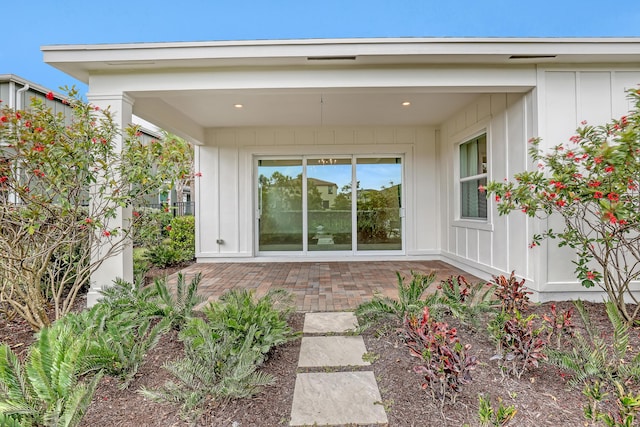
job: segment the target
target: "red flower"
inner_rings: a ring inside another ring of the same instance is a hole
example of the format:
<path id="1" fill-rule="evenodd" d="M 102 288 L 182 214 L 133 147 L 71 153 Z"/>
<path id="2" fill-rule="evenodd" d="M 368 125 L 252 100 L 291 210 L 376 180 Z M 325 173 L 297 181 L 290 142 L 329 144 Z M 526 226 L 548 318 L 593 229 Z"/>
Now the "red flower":
<path id="1" fill-rule="evenodd" d="M 509 191 L 507 191 L 504 195 L 505 198 L 510 198 L 512 195 L 513 194 Z"/>
<path id="2" fill-rule="evenodd" d="M 601 181 L 591 181 L 587 184 L 589 188 L 590 187 L 594 187 L 592 188 L 599 187 L 601 185 Z"/>
<path id="3" fill-rule="evenodd" d="M 92 218 L 88 217 L 86 218 L 85 219 L 85 223 L 90 224 L 93 222 Z"/>
<path id="4" fill-rule="evenodd" d="M 614 167 L 615 166 L 609 165 L 605 167 L 605 172 L 610 173 L 614 171 Z"/>
<path id="5" fill-rule="evenodd" d="M 481 184 L 478 188 L 479 193 L 484 194 L 486 190 L 486 189 L 487 188 L 482 185 Z"/>
<path id="6" fill-rule="evenodd" d="M 173 228 L 169 225 L 165 227 L 167 228 L 166 229 L 167 231 L 171 231 L 172 229 Z"/>
<path id="7" fill-rule="evenodd" d="M 43 131 L 44 129 L 41 127 L 37 127 L 36 126 L 35 131 L 39 133 Z"/>
<path id="8" fill-rule="evenodd" d="M 599 199 L 603 197 L 603 193 L 599 191 L 596 191 L 594 194 L 594 198 Z"/>
<path id="9" fill-rule="evenodd" d="M 583 125 L 583 126 L 587 124 L 587 122 L 588 121 L 585 120 L 581 121 L 581 125 Z"/>
<path id="10" fill-rule="evenodd" d="M 607 196 L 610 201 L 615 202 L 619 201 L 619 195 L 615 193 L 609 193 L 608 196 Z"/>
<path id="11" fill-rule="evenodd" d="M 38 143 L 38 144 L 35 145 L 32 150 L 38 152 L 42 152 L 44 150 L 44 146 Z"/>
<path id="12" fill-rule="evenodd" d="M 195 174 L 196 177 L 201 177 L 202 175 L 202 173 L 200 172 L 198 172 L 196 173 Z"/>
<path id="13" fill-rule="evenodd" d="M 595 280 L 596 277 L 595 276 L 594 272 L 590 271 L 588 271 L 587 274 L 587 279 L 591 280 Z"/>
<path id="14" fill-rule="evenodd" d="M 141 216 L 140 212 L 136 211 L 134 211 L 133 210 L 132 215 L 137 218 Z"/>
<path id="15" fill-rule="evenodd" d="M 34 169 L 33 173 L 34 173 L 35 176 L 40 177 L 44 177 L 45 175 L 45 173 L 38 169 Z"/>
<path id="16" fill-rule="evenodd" d="M 595 156 L 594 161 L 596 164 L 600 164 L 603 160 L 603 158 L 601 157 L 596 157 Z"/>
<path id="17" fill-rule="evenodd" d="M 562 199 L 560 199 L 556 201 L 556 205 L 560 207 L 561 207 L 565 206 L 566 202 Z"/>
<path id="18" fill-rule="evenodd" d="M 50 100 L 54 100 L 54 96 L 53 92 L 48 92 L 46 96 L 47 99 Z"/>
<path id="19" fill-rule="evenodd" d="M 571 137 L 570 140 L 573 143 L 578 143 L 581 139 L 582 138 L 578 135 L 575 135 Z"/>
<path id="20" fill-rule="evenodd" d="M 612 212 L 608 212 L 605 214 L 607 218 L 608 218 L 610 223 L 615 224 L 617 222 L 617 218 L 615 216 Z"/>
<path id="21" fill-rule="evenodd" d="M 22 117 L 20 113 L 18 112 L 15 113 L 16 119 L 21 119 Z"/>
<path id="22" fill-rule="evenodd" d="M 25 127 L 30 128 L 32 125 L 33 124 L 29 121 L 26 121 L 24 125 Z"/>
<path id="23" fill-rule="evenodd" d="M 8 120 L 9 119 L 5 116 L 1 116 L 0 118 L 0 122 L 7 122 Z"/>
<path id="24" fill-rule="evenodd" d="M 500 201 L 501 197 L 498 195 L 495 196 L 495 201 L 498 202 Z"/>
<path id="25" fill-rule="evenodd" d="M 108 237 L 112 234 L 107 230 L 104 230 L 102 233 L 103 236 Z"/>
<path id="26" fill-rule="evenodd" d="M 7 181 L 8 179 L 8 177 L 6 176 L 0 176 L 0 183 L 3 183 Z"/>

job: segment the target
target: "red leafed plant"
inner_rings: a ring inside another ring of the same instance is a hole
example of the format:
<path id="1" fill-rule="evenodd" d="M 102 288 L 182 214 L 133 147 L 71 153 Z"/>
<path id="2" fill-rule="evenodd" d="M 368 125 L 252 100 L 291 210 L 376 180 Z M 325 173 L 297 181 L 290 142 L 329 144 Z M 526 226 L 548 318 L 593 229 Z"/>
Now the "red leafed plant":
<path id="1" fill-rule="evenodd" d="M 503 310 L 508 313 L 512 313 L 526 311 L 529 304 L 529 299 L 528 295 L 532 293 L 524 285 L 526 279 L 518 280 L 515 275 L 515 271 L 512 271 L 508 279 L 505 275 L 494 276 L 492 281 L 496 286 L 495 294 L 501 303 Z"/>
<path id="2" fill-rule="evenodd" d="M 443 405 L 447 401 L 454 403 L 458 394 L 461 390 L 461 386 L 472 380 L 470 372 L 477 364 L 477 358 L 466 353 L 472 347 L 468 344 L 463 345 L 458 338 L 456 328 L 450 328 L 447 323 L 433 321 L 430 316 L 428 307 L 424 307 L 421 318 L 414 316 L 405 318 L 405 331 L 407 335 L 406 344 L 409 348 L 412 356 L 420 358 L 424 364 L 414 367 L 415 372 L 424 375 L 426 381 L 422 386 L 424 390 L 429 389 L 433 397 L 439 399 Z"/>
<path id="3" fill-rule="evenodd" d="M 567 310 L 563 312 L 557 310 L 556 304 L 551 304 L 550 313 L 549 315 L 545 314 L 542 316 L 544 323 L 548 328 L 548 337 L 549 343 L 554 335 L 556 339 L 556 346 L 559 348 L 561 344 L 562 337 L 573 337 L 575 326 L 572 319 L 573 315 L 573 307 L 571 307 Z"/>
<path id="4" fill-rule="evenodd" d="M 545 327 L 534 328 L 534 320 L 538 317 L 532 314 L 524 319 L 519 312 L 518 312 L 504 323 L 504 332 L 501 338 L 500 346 L 503 353 L 496 358 L 503 360 L 501 362 L 503 370 L 508 374 L 514 375 L 519 379 L 526 370 L 539 366 L 539 360 L 548 360 L 545 351 L 548 342 L 544 333 Z"/>

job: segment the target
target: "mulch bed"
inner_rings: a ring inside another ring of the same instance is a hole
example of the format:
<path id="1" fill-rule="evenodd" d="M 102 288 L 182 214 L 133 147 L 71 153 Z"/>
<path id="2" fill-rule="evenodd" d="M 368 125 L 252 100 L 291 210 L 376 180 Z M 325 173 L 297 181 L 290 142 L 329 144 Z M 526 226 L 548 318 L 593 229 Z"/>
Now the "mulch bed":
<path id="1" fill-rule="evenodd" d="M 382 403 L 388 411 L 389 426 L 478 426 L 478 395 L 482 394 L 496 404 L 500 398 L 505 405 L 514 405 L 518 412 L 509 426 L 586 426 L 582 410 L 586 402 L 580 390 L 568 388 L 566 374 L 553 367 L 546 365 L 525 374 L 519 379 L 501 375 L 497 362 L 489 360 L 495 351 L 484 330 L 474 332 L 452 321 L 452 325 L 457 326 L 462 342 L 472 344 L 470 352 L 479 357 L 481 363 L 473 373 L 473 381 L 464 387 L 455 404 L 442 406 L 421 389 L 421 377 L 412 370 L 416 362 L 393 329 L 389 327 L 382 335 L 379 328 L 372 328 L 364 333 L 365 342 L 369 353 L 379 357 L 372 365 L 381 393 Z M 177 405 L 152 403 L 136 391 L 141 387 L 158 387 L 171 378 L 162 367 L 163 363 L 181 357 L 182 347 L 175 332 L 163 336 L 157 347 L 150 351 L 138 375 L 127 390 L 120 390 L 115 379 L 106 377 L 100 382 L 91 406 L 83 421 L 83 426 L 189 426 L 179 418 Z M 210 407 L 198 422 L 199 426 L 239 427 L 288 425 L 292 402 L 300 340 L 296 340 L 274 350 L 262 369 L 276 377 L 276 383 L 252 398 L 216 403 Z M 20 352 L 27 348 L 32 335 L 27 325 L 19 321 L 9 322 L 0 316 L 0 340 Z M 605 335 L 611 335 L 611 327 L 602 304 L 586 303 L 593 325 Z M 637 329 L 632 331 L 629 354 L 636 355 L 640 347 L 640 339 Z M 304 315 L 296 312 L 290 320 L 294 330 L 302 330 Z M 550 303 L 534 306 L 532 312 L 548 314 Z M 569 308 L 571 303 L 558 303 L 559 310 Z"/>

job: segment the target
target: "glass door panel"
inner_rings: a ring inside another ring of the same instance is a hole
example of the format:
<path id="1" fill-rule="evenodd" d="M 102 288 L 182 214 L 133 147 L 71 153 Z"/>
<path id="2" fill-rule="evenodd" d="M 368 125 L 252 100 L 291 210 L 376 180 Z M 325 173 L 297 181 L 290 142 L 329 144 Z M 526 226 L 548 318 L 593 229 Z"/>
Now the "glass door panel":
<path id="1" fill-rule="evenodd" d="M 303 168 L 301 159 L 293 159 L 291 160 L 258 160 L 258 213 L 259 251 L 263 252 L 272 251 L 303 251 L 303 188 L 302 184 Z"/>
<path id="2" fill-rule="evenodd" d="M 357 212 L 356 216 L 357 230 L 357 251 L 402 250 L 402 166 L 400 158 L 358 158 L 356 162 L 357 202 Z"/>
<path id="3" fill-rule="evenodd" d="M 319 158 L 317 159 L 308 159 L 306 171 L 307 181 L 307 223 L 308 251 L 325 251 L 352 250 L 352 159 Z"/>

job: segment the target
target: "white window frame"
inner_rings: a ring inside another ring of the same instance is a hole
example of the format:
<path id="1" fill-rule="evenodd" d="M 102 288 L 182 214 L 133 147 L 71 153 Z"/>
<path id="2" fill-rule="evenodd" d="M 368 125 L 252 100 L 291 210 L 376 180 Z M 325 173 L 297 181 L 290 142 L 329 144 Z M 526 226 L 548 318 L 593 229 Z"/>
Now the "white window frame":
<path id="1" fill-rule="evenodd" d="M 483 124 L 474 129 L 470 132 L 455 138 L 458 142 L 455 144 L 454 155 L 455 218 L 452 225 L 455 227 L 472 228 L 492 231 L 493 227 L 491 219 L 491 205 L 490 200 L 487 200 L 487 218 L 477 217 L 462 217 L 462 183 L 483 178 L 490 180 L 491 162 L 491 145 L 490 130 L 488 124 Z M 469 143 L 484 135 L 486 139 L 487 163 L 486 173 L 461 178 L 460 150 L 463 145 Z"/>

